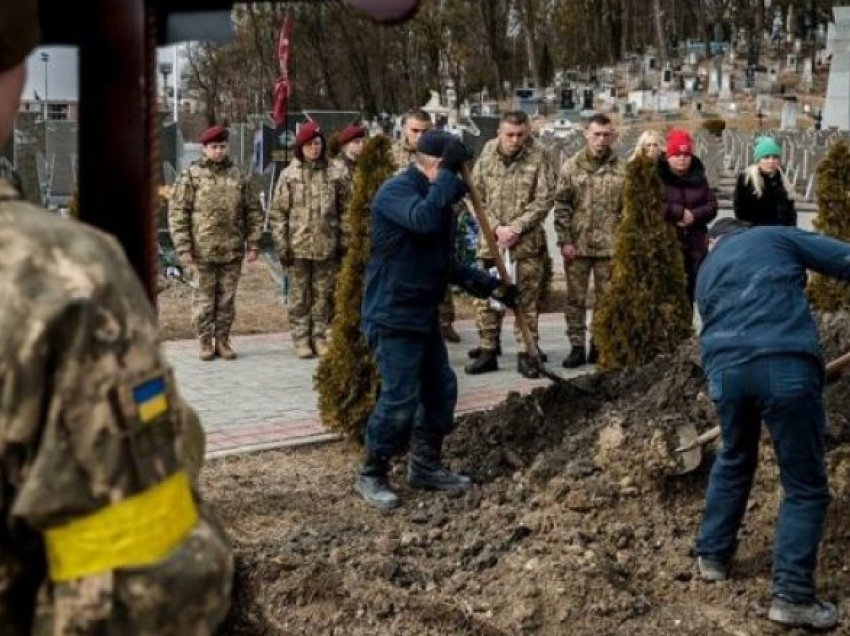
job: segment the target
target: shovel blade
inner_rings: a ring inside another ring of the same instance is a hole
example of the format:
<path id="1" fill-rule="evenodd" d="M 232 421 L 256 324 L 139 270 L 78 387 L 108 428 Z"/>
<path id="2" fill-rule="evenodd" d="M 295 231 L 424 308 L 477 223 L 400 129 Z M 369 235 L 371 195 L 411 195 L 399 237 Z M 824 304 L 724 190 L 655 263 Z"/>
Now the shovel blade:
<path id="1" fill-rule="evenodd" d="M 679 469 L 676 474 L 680 475 L 689 473 L 697 469 L 700 465 L 702 458 L 701 444 L 692 445 L 700 437 L 694 423 L 687 422 L 676 425 L 677 446 L 678 448 L 694 445 L 693 447 L 678 454 Z"/>

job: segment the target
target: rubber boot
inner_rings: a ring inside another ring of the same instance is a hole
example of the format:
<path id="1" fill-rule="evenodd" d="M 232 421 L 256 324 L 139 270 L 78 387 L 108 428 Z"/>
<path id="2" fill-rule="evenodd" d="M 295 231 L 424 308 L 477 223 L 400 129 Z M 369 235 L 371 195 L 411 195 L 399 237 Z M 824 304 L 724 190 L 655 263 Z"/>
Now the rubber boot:
<path id="1" fill-rule="evenodd" d="M 582 346 L 573 346 L 567 358 L 563 362 L 563 367 L 568 368 L 575 368 L 581 366 L 585 363 L 585 348 Z"/>
<path id="2" fill-rule="evenodd" d="M 421 436 L 414 434 L 411 449 L 408 470 L 408 483 L 412 488 L 453 492 L 460 492 L 470 489 L 472 485 L 472 481 L 469 477 L 451 472 L 442 465 L 441 458 L 442 438 L 438 436 Z"/>
<path id="3" fill-rule="evenodd" d="M 474 360 L 478 358 L 483 352 L 489 350 L 480 346 L 476 346 L 468 351 L 467 356 L 468 354 L 469 359 Z M 500 342 L 495 349 L 495 354 L 498 356 L 502 355 L 502 350 Z"/>
<path id="4" fill-rule="evenodd" d="M 481 354 L 470 363 L 466 365 L 464 369 L 467 374 L 472 375 L 480 374 L 497 371 L 498 367 L 497 355 L 495 351 L 489 350 L 482 350 Z"/>
<path id="5" fill-rule="evenodd" d="M 538 361 L 534 359 L 527 353 L 519 353 L 517 356 L 517 370 L 524 378 L 534 379 L 539 377 L 539 370 Z"/>
<path id="6" fill-rule="evenodd" d="M 359 492 L 366 502 L 376 508 L 383 510 L 388 510 L 398 507 L 401 502 L 399 498 L 390 486 L 388 478 L 389 465 L 388 460 L 369 455 L 366 459 L 359 473 L 355 488 Z"/>
<path id="7" fill-rule="evenodd" d="M 441 325 L 440 329 L 442 337 L 445 341 L 453 343 L 457 343 L 461 341 L 461 338 L 451 323 Z"/>
<path id="8" fill-rule="evenodd" d="M 229 335 L 218 335 L 215 340 L 215 351 L 218 356 L 224 360 L 233 360 L 237 358 L 237 355 L 231 345 Z"/>
<path id="9" fill-rule="evenodd" d="M 212 336 L 206 335 L 199 338 L 199 358 L 203 361 L 212 361 L 215 357 L 215 350 L 213 344 Z"/>

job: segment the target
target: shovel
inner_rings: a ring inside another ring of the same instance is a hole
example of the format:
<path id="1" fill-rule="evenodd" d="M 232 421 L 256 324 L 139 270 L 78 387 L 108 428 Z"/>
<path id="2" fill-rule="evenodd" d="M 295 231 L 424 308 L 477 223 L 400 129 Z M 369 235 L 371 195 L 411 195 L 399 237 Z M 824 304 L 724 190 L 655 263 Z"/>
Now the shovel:
<path id="1" fill-rule="evenodd" d="M 677 474 L 683 474 L 694 471 L 700 464 L 702 457 L 702 446 L 717 439 L 721 434 L 721 426 L 715 426 L 701 434 L 698 434 L 695 426 L 691 422 L 678 426 L 676 431 L 680 444 L 673 452 L 682 454 L 680 458 L 682 468 Z M 850 364 L 850 351 L 825 365 L 825 377 L 827 384 L 836 381 Z"/>
<path id="2" fill-rule="evenodd" d="M 492 229 L 486 216 L 479 196 L 474 187 L 468 167 L 464 165 L 462 169 L 462 177 L 468 189 L 475 217 L 479 225 L 481 233 L 485 240 L 489 250 L 493 257 L 501 281 L 506 285 L 512 284 L 511 280 L 493 234 Z M 567 379 L 562 377 L 557 374 L 546 369 L 543 365 L 538 347 L 529 327 L 527 319 L 518 303 L 513 309 L 516 322 L 519 327 L 523 341 L 530 358 L 534 360 L 539 373 L 546 378 L 556 381 L 567 383 Z"/>

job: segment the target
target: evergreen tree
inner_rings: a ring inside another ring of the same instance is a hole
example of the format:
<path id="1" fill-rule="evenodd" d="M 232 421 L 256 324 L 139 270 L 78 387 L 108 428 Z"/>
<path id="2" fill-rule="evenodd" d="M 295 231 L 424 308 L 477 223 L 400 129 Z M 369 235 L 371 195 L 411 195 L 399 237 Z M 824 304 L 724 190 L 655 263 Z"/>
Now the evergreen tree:
<path id="1" fill-rule="evenodd" d="M 672 353 L 692 332 L 692 309 L 687 297 L 683 257 L 674 228 L 663 219 L 663 189 L 653 164 L 649 159 L 639 158 L 628 163 L 624 185 L 624 215 L 617 235 L 612 263 L 612 278 L 604 297 L 598 299 L 593 320 L 594 337 L 599 353 L 599 368 L 603 370 L 633 368 L 647 363 L 659 354 Z"/>
<path id="2" fill-rule="evenodd" d="M 814 228 L 823 234 L 845 241 L 850 241 L 850 200 L 847 195 L 850 190 L 850 148 L 845 140 L 835 143 L 816 169 L 816 199 L 818 207 L 818 214 L 813 223 Z M 814 273 L 809 283 L 808 294 L 813 307 L 821 311 L 835 311 L 850 308 L 850 285 L 842 281 Z"/>
<path id="3" fill-rule="evenodd" d="M 365 270 L 370 251 L 369 223 L 370 205 L 379 187 L 394 171 L 390 139 L 381 135 L 367 141 L 353 176 L 353 190 L 346 209 L 349 237 L 347 252 L 344 257 L 335 295 L 335 311 L 328 353 L 320 360 L 314 380 L 314 386 L 318 393 L 318 406 L 323 423 L 331 429 L 347 438 L 360 440 L 363 429 L 375 402 L 378 386 L 378 378 L 376 366 L 361 330 L 361 309 Z"/>

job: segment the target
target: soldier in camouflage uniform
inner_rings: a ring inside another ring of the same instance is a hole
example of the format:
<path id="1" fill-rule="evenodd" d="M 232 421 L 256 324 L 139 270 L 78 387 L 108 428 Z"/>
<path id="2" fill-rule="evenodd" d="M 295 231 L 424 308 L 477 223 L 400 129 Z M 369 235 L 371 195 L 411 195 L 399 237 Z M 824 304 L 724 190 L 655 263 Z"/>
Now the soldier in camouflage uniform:
<path id="1" fill-rule="evenodd" d="M 472 178 L 501 250 L 509 250 L 516 269 L 516 283 L 521 291 L 520 304 L 534 338 L 538 338 L 538 301 L 544 278 L 547 249 L 543 224 L 552 207 L 554 191 L 555 175 L 550 158 L 540 143 L 531 137 L 528 115 L 520 111 L 507 112 L 501 117 L 497 138 L 487 143 L 473 169 Z M 493 309 L 487 300 L 476 300 L 476 320 L 481 344 L 469 354 L 475 359 L 465 369 L 469 375 L 498 370 L 497 357 L 500 352 L 500 334 L 504 312 Z M 517 370 L 525 377 L 538 377 L 538 366 L 530 359 L 519 328 L 515 324 L 514 335 L 518 343 Z M 478 255 L 489 268 L 494 262 L 486 241 L 480 237 Z"/>
<path id="2" fill-rule="evenodd" d="M 352 124 L 341 130 L 338 135 L 338 142 L 340 146 L 339 154 L 334 158 L 334 162 L 344 171 L 350 184 L 353 177 L 353 173 L 366 141 L 367 131 L 365 127 L 359 124 Z"/>
<path id="3" fill-rule="evenodd" d="M 417 143 L 422 134 L 433 127 L 430 115 L 421 109 L 415 109 L 407 112 L 402 119 L 402 134 L 400 139 L 393 144 L 392 149 L 393 159 L 396 165 L 396 174 L 403 172 L 415 161 Z M 439 320 L 442 337 L 447 341 L 455 343 L 460 342 L 460 337 L 453 325 L 455 318 L 455 310 L 452 287 L 448 286 L 444 297 L 439 307 Z M 463 202 L 459 202 L 454 206 L 457 214 L 463 209 Z"/>
<path id="4" fill-rule="evenodd" d="M 5 636 L 48 633 L 59 636 L 116 635 L 176 636 L 213 633 L 229 609 L 233 566 L 232 556 L 218 525 L 201 503 L 194 483 L 203 455 L 203 437 L 196 417 L 180 399 L 171 372 L 159 348 L 156 316 L 119 245 L 107 235 L 74 221 L 59 218 L 23 201 L 8 183 L 0 179 L 0 295 L 5 301 L 0 309 L 0 383 L 4 388 L 0 404 L 0 632 Z M 0 146 L 8 139 L 24 80 L 26 55 L 37 42 L 35 1 L 18 0 L 0 5 Z"/>
<path id="5" fill-rule="evenodd" d="M 232 162 L 227 155 L 228 130 L 220 126 L 213 126 L 201 135 L 204 157 L 194 163 L 181 174 L 176 183 L 169 208 L 169 223 L 174 246 L 184 267 L 193 267 L 198 286 L 193 290 L 193 316 L 200 344 L 199 356 L 203 360 L 213 360 L 216 355 L 228 361 L 236 357 L 230 342 L 230 332 L 235 316 L 235 299 L 243 258 L 248 262 L 256 261 L 262 230 L 263 217 L 258 194 L 250 181 Z"/>
<path id="6" fill-rule="evenodd" d="M 622 192 L 624 177 L 624 165 L 611 149 L 616 136 L 610 119 L 601 113 L 590 118 L 585 130 L 586 147 L 565 161 L 558 175 L 555 198 L 555 228 L 564 263 L 567 286 L 567 304 L 565 315 L 571 351 L 563 364 L 567 369 L 596 361 L 596 350 L 591 340 L 590 351 L 586 357 L 586 302 L 590 274 L 593 273 L 596 303 L 603 296 L 611 276 L 611 259 L 613 255 L 616 232 L 622 216 Z"/>
<path id="7" fill-rule="evenodd" d="M 329 162 L 325 156 L 325 140 L 316 122 L 307 122 L 301 126 L 296 136 L 295 157 L 278 180 L 269 214 L 271 232 L 283 266 L 289 270 L 291 288 L 288 315 L 297 357 L 307 359 L 316 355 L 323 356 L 327 352 L 334 291 L 344 244 L 342 221 L 343 207 L 348 196 L 348 183 L 345 173 L 335 162 Z"/>

